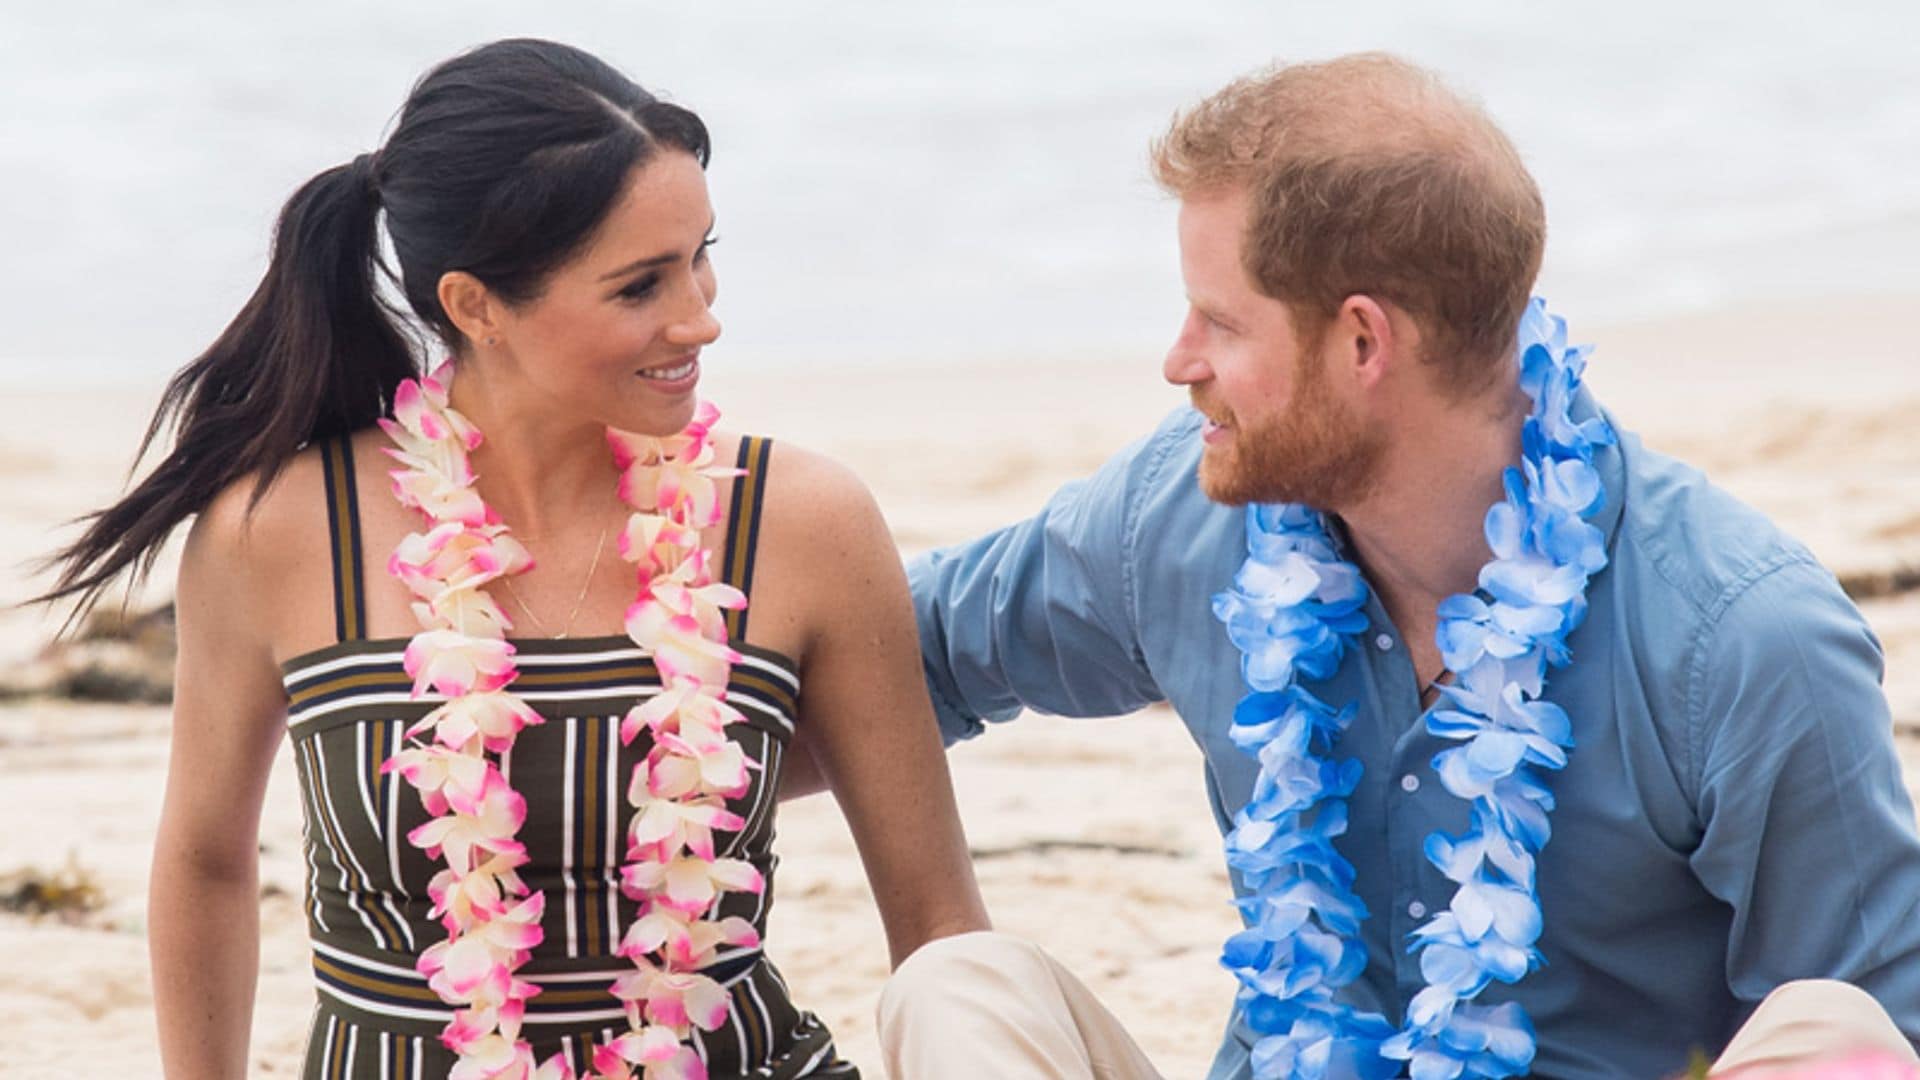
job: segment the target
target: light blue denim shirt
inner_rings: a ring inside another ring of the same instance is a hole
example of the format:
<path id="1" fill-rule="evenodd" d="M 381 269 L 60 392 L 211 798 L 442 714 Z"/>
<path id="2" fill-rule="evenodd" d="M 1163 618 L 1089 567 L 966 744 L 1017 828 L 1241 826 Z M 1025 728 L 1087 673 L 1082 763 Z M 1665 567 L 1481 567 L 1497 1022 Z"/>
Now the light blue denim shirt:
<path id="1" fill-rule="evenodd" d="M 1481 1001 L 1521 1001 L 1537 1027 L 1539 1076 L 1656 1078 L 1682 1071 L 1693 1048 L 1715 1055 L 1758 1001 L 1780 982 L 1809 977 L 1843 978 L 1875 994 L 1910 1038 L 1920 1037 L 1920 838 L 1894 750 L 1879 645 L 1833 578 L 1804 548 L 1691 469 L 1626 437 L 1598 458 L 1609 499 L 1596 523 L 1607 534 L 1610 563 L 1590 584 L 1590 615 L 1569 640 L 1574 664 L 1550 673 L 1546 697 L 1568 710 L 1578 744 L 1566 769 L 1547 778 L 1557 796 L 1552 838 L 1539 860 L 1545 964 L 1515 987 L 1493 984 Z M 910 567 L 927 675 L 947 741 L 969 737 L 1025 707 L 1064 716 L 1116 716 L 1164 699 L 1177 711 L 1204 755 L 1210 807 L 1222 831 L 1250 792 L 1258 764 L 1228 741 L 1229 718 L 1245 690 L 1235 651 L 1209 607 L 1245 557 L 1242 510 L 1210 503 L 1197 485 L 1199 416 L 1184 408 L 1091 477 L 1062 488 L 1035 518 L 918 560 Z M 1358 870 L 1369 964 L 1348 997 L 1395 1020 L 1423 982 L 1405 942 L 1426 914 L 1446 906 L 1453 888 L 1422 855 L 1428 833 L 1467 827 L 1467 807 L 1441 787 L 1430 760 L 1449 744 L 1426 733 L 1410 655 L 1375 599 L 1369 629 L 1332 678 L 1310 687 L 1327 702 L 1360 704 L 1337 756 L 1359 758 L 1366 771 L 1350 802 L 1352 828 L 1336 845 Z M 1247 1078 L 1250 1034 L 1235 1011 L 1209 1080 Z M 1576 416 L 1599 408 L 1584 391 Z"/>

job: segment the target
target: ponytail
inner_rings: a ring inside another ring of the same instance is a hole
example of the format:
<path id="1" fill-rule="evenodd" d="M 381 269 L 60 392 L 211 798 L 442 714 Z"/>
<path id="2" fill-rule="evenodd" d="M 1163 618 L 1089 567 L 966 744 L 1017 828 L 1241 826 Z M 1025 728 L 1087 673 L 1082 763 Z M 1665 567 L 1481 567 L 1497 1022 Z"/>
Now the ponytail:
<path id="1" fill-rule="evenodd" d="M 51 557 L 43 568 L 60 570 L 55 586 L 36 600 L 46 602 L 78 597 L 74 618 L 84 614 L 119 575 L 131 568 L 136 582 L 148 573 L 164 542 L 180 523 L 203 510 L 220 491 L 247 475 L 255 476 L 251 506 L 304 444 L 368 425 L 383 412 L 397 384 L 414 373 L 413 353 L 378 285 L 385 268 L 378 249 L 378 159 L 372 154 L 313 177 L 292 196 L 279 216 L 265 278 L 237 316 L 208 349 L 169 381 L 135 459 L 143 459 L 164 428 L 175 431 L 173 447 L 157 467 L 116 503 L 80 519 L 88 524 L 80 538 Z"/>
<path id="2" fill-rule="evenodd" d="M 77 597 L 76 618 L 124 571 L 143 578 L 171 531 L 237 480 L 253 475 L 253 503 L 305 443 L 368 426 L 385 411 L 399 383 L 415 373 L 414 353 L 403 331 L 417 324 L 457 353 L 465 342 L 437 299 L 438 282 L 450 270 L 471 273 L 510 304 L 537 297 L 551 271 L 584 247 L 625 188 L 628 177 L 663 146 L 689 153 L 705 166 L 710 150 L 707 130 L 695 113 L 657 98 L 596 57 L 570 46 L 534 39 L 508 39 L 476 48 L 434 67 L 414 88 L 382 150 L 316 176 L 293 195 L 279 217 L 266 278 L 214 345 L 170 381 L 140 447 L 142 459 L 165 428 L 175 432 L 172 450 L 125 498 L 87 518 L 84 534 L 43 566 L 60 572 L 41 602 Z M 397 284 L 415 322 L 409 323 L 380 291 L 382 277 Z M 383 220 L 398 275 L 382 259 L 377 226 Z"/>

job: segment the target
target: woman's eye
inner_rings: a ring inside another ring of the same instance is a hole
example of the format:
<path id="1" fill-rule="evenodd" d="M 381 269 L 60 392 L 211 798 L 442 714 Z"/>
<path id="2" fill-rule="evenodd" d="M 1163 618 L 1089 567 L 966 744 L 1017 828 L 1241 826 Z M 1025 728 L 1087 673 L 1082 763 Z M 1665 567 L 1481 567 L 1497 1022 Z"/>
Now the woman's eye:
<path id="1" fill-rule="evenodd" d="M 652 293 L 656 287 L 659 279 L 657 275 L 650 274 L 634 281 L 621 289 L 618 295 L 625 299 L 634 300 L 644 299 Z"/>
<path id="2" fill-rule="evenodd" d="M 710 235 L 704 239 L 696 252 L 695 259 L 696 262 L 702 261 L 708 257 L 709 249 L 719 242 L 720 237 Z"/>

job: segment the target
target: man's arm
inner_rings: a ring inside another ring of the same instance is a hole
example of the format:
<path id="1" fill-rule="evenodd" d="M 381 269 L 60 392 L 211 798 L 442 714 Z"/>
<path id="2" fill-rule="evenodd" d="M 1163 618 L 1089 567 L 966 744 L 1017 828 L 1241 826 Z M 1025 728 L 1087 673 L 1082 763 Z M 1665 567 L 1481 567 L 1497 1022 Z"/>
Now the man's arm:
<path id="1" fill-rule="evenodd" d="M 926 680 L 946 745 L 980 734 L 986 723 L 1013 718 L 1023 707 L 1068 716 L 1114 716 L 1134 711 L 1163 697 L 1142 657 L 1138 640 L 1133 562 L 1141 505 L 1171 451 L 1193 431 L 1193 413 L 1181 409 L 1151 435 L 1117 454 L 1092 476 L 1063 486 L 1036 516 L 966 543 L 924 555 L 908 565 Z M 794 754 L 780 788 L 783 799 L 825 790 L 807 754 Z"/>
<path id="2" fill-rule="evenodd" d="M 1819 976 L 1854 983 L 1875 996 L 1910 1039 L 1920 1038 L 1920 840 L 1892 738 L 1888 705 L 1879 685 L 1883 667 L 1879 646 L 1829 573 L 1809 561 L 1795 561 L 1770 570 L 1734 595 L 1695 651 L 1690 678 L 1694 753 L 1703 837 L 1691 863 L 1705 886 L 1734 909 L 1726 973 L 1736 998 L 1755 1004 L 1777 984 Z"/>
<path id="3" fill-rule="evenodd" d="M 1143 657 L 1138 635 L 1137 548 L 1140 509 L 1170 450 L 1188 424 L 1177 418 L 1121 452 L 1090 477 L 1064 486 L 1036 516 L 968 543 L 924 555 L 909 565 L 927 684 L 948 745 L 981 733 L 985 723 L 1009 719 L 1023 708 L 1064 716 L 1112 716 L 1131 712 L 1163 698 Z"/>

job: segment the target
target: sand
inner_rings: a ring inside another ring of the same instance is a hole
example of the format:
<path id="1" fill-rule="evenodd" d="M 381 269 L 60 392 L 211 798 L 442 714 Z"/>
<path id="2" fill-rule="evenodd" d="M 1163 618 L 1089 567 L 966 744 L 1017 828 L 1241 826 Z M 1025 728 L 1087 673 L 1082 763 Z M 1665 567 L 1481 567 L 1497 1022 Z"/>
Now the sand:
<path id="1" fill-rule="evenodd" d="M 949 755 L 984 891 L 999 926 L 1041 940 L 1109 1002 L 1169 1077 L 1198 1076 L 1212 1054 L 1232 988 L 1213 956 L 1234 921 L 1194 747 L 1170 713 L 1155 710 L 1109 722 L 1027 717 Z M 1892 579 L 1920 564 L 1920 345 L 1882 333 L 1885 311 L 1914 308 L 1913 297 L 1856 297 L 1596 329 L 1592 382 L 1623 421 L 1772 515 L 1849 580 Z M 167 715 L 163 708 L 38 702 L 0 704 L 0 806 L 6 829 L 0 872 L 76 860 L 99 879 L 107 904 L 73 926 L 0 914 L 0 1075 L 25 1078 L 67 1075 L 81 1052 L 93 1075 L 158 1076 L 143 935 L 146 867 L 165 768 Z M 727 370 L 723 347 L 711 359 L 710 389 L 735 426 L 800 441 L 851 462 L 873 487 L 904 550 L 953 541 L 1032 512 L 1057 484 L 1086 472 L 1180 401 L 1149 353 L 1094 362 L 757 374 Z M 824 1014 L 850 1056 L 879 1074 L 871 1014 L 887 965 L 881 933 L 850 841 L 830 798 L 816 797 L 783 808 L 781 888 L 770 948 L 805 1004 Z M 12 567 L 54 542 L 53 526 L 114 494 L 157 387 L 105 386 L 85 392 L 2 386 L 7 424 L 0 428 L 0 561 Z M 253 1046 L 256 1075 L 292 1075 L 311 999 L 303 925 L 293 897 L 301 889 L 298 810 L 286 756 L 271 781 L 262 835 L 264 940 Z M 1920 593 L 1906 591 L 1862 604 L 1888 652 L 1888 689 L 1911 778 L 1920 776 Z M 0 674 L 38 647 L 51 625 L 41 617 L 12 611 L 0 618 Z M 23 599 L 30 584 L 16 572 L 0 579 L 0 602 Z M 164 596 L 171 561 L 163 560 L 154 596 Z"/>

